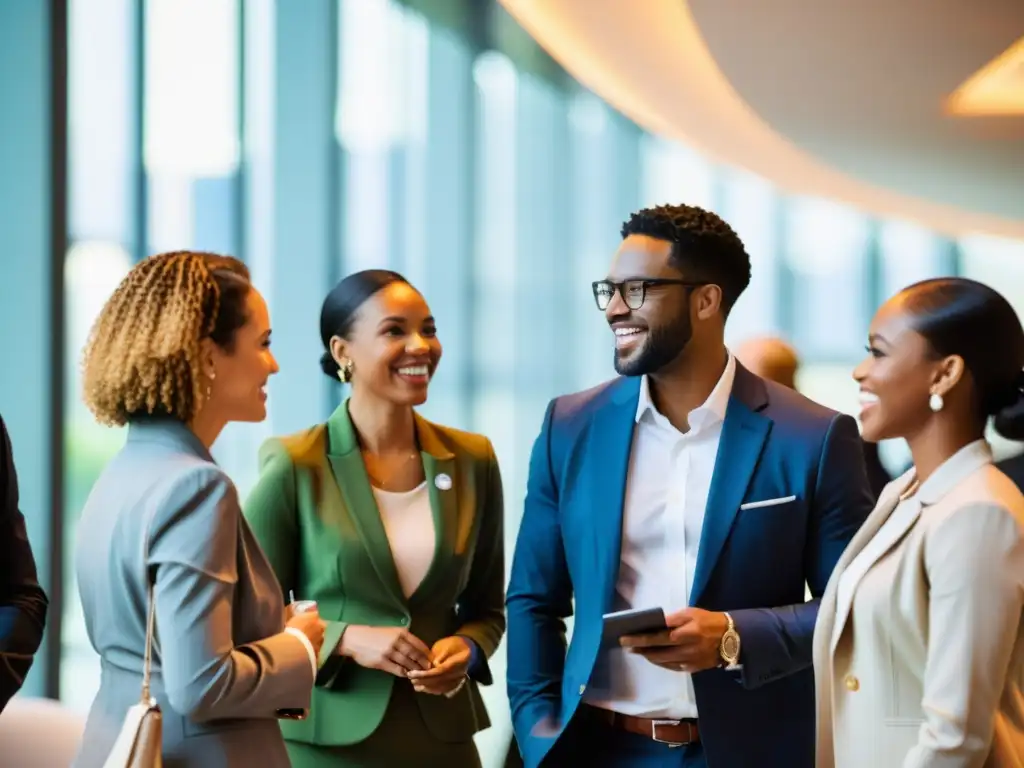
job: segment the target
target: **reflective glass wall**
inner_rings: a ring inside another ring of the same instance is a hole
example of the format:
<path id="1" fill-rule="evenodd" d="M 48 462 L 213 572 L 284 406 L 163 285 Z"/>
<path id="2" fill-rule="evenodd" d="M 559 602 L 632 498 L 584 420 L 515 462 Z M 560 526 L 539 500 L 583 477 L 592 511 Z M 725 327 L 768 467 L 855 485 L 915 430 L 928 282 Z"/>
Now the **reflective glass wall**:
<path id="1" fill-rule="evenodd" d="M 446 354 L 424 413 L 437 421 L 489 435 L 499 455 L 507 494 L 506 546 L 511 553 L 520 517 L 530 447 L 548 399 L 612 376 L 610 335 L 590 296 L 590 281 L 603 276 L 625 217 L 641 205 L 690 202 L 717 210 L 738 229 L 753 259 L 753 282 L 730 319 L 729 341 L 774 332 L 793 340 L 805 359 L 801 388 L 823 403 L 852 412 L 856 394 L 849 372 L 862 353 L 867 323 L 878 302 L 903 285 L 931 275 L 960 273 L 998 284 L 1023 309 L 1024 244 L 979 238 L 954 243 L 904 222 L 875 220 L 830 201 L 788 197 L 761 178 L 711 163 L 688 148 L 651 136 L 567 78 L 492 1 L 355 0 L 69 0 L 69 248 L 66 255 L 65 590 L 61 691 L 67 704 L 85 710 L 98 684 L 98 665 L 85 636 L 70 554 L 80 508 L 97 473 L 125 438 L 121 431 L 97 427 L 80 403 L 78 361 L 89 326 L 102 303 L 135 259 L 158 251 L 187 248 L 228 252 L 245 258 L 270 305 L 281 372 L 270 384 L 270 416 L 264 425 L 230 427 L 214 450 L 244 495 L 256 479 L 256 450 L 265 437 L 301 429 L 327 417 L 342 393 L 318 371 L 320 299 L 342 274 L 368 267 L 398 268 L 423 290 L 435 312 Z M 478 737 L 487 765 L 499 765 L 510 735 L 501 650 L 493 663 L 497 683 L 484 692 L 495 726 Z M 885 448 L 894 469 L 905 460 L 899 445 Z"/>

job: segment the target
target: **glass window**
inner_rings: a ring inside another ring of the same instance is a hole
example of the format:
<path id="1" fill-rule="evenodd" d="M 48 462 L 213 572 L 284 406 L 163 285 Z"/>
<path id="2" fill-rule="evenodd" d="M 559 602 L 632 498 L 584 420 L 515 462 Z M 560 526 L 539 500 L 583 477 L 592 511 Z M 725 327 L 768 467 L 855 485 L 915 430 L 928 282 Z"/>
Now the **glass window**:
<path id="1" fill-rule="evenodd" d="M 500 460 L 507 490 L 511 492 L 516 456 L 516 416 L 513 404 L 517 362 L 514 345 L 517 290 L 515 262 L 516 258 L 516 201 L 518 76 L 510 60 L 494 51 L 479 56 L 474 65 L 474 78 L 477 90 L 476 240 L 474 269 L 475 293 L 473 302 L 474 350 L 472 362 L 473 404 L 472 428 L 490 437 Z M 516 532 L 515 526 L 505 525 L 510 552 Z M 510 505 L 515 496 L 509 492 L 507 496 Z"/>
<path id="2" fill-rule="evenodd" d="M 114 242 L 129 245 L 134 232 L 133 180 L 135 172 L 135 146 L 134 71 L 129 64 L 133 47 L 133 15 L 130 0 L 69 0 L 68 82 L 69 161 L 68 166 L 68 231 L 70 239 Z"/>
<path id="3" fill-rule="evenodd" d="M 870 302 L 866 256 L 869 232 L 869 221 L 857 211 L 833 202 L 810 198 L 797 198 L 790 201 L 786 217 L 786 256 L 793 278 L 790 311 L 791 336 L 804 358 L 857 359 L 869 323 L 868 310 Z"/>
<path id="4" fill-rule="evenodd" d="M 405 204 L 402 273 L 424 292 L 438 323 L 438 333 L 444 345 L 444 358 L 431 387 L 430 398 L 422 412 L 440 423 L 466 427 L 472 419 L 468 385 L 473 366 L 473 214 L 473 154 L 467 149 L 472 146 L 475 127 L 473 70 L 474 54 L 468 45 L 447 29 L 431 26 L 428 34 L 426 63 L 420 68 L 427 72 L 426 142 L 424 147 L 411 140 L 406 147 Z"/>
<path id="5" fill-rule="evenodd" d="M 145 0 L 143 158 L 147 181 L 147 236 L 149 253 L 188 249 L 212 251 L 240 256 L 240 80 L 241 27 L 237 0 Z M 243 497 L 258 476 L 252 449 L 266 433 L 265 425 L 229 425 L 212 449 L 215 458 L 233 478 Z"/>
<path id="6" fill-rule="evenodd" d="M 886 299 L 911 284 L 929 278 L 951 273 L 951 263 L 948 244 L 933 232 L 911 223 L 902 221 L 887 220 L 882 222 L 879 233 L 879 246 L 881 261 L 882 283 L 881 300 Z"/>
<path id="7" fill-rule="evenodd" d="M 403 214 L 413 212 L 423 199 L 415 194 L 421 189 L 427 128 L 428 72 L 427 56 L 428 26 L 423 17 L 392 0 L 341 0 L 339 18 L 339 85 L 335 130 L 343 151 L 345 221 L 342 260 L 345 274 L 369 268 L 401 267 L 403 248 L 423 241 L 414 216 L 410 233 L 403 233 L 408 220 Z M 403 196 L 412 191 L 412 200 Z"/>
<path id="8" fill-rule="evenodd" d="M 1024 241 L 980 235 L 962 238 L 959 242 L 961 254 L 960 269 L 963 276 L 988 284 L 1001 292 L 1015 308 L 1018 314 L 1024 317 Z"/>
<path id="9" fill-rule="evenodd" d="M 517 236 L 517 204 L 516 187 L 517 165 L 517 109 L 518 75 L 510 60 L 497 52 L 485 52 L 474 63 L 474 78 L 477 90 L 476 223 L 475 263 L 473 271 L 475 280 L 474 358 L 476 387 L 493 383 L 510 386 L 515 366 L 506 344 L 495 342 L 514 338 Z M 505 418 L 495 413 L 486 421 Z"/>
<path id="10" fill-rule="evenodd" d="M 715 192 L 716 174 L 713 164 L 691 149 L 652 135 L 644 135 L 641 146 L 642 182 L 641 186 L 643 206 L 652 206 L 666 204 L 685 204 L 698 206 L 713 211 L 716 206 Z"/>
<path id="11" fill-rule="evenodd" d="M 66 400 L 65 405 L 65 510 L 64 551 L 65 561 L 61 672 L 61 697 L 65 704 L 79 711 L 87 711 L 99 684 L 99 663 L 87 637 L 78 591 L 73 558 L 78 518 L 93 485 L 107 462 L 122 447 L 126 430 L 100 426 L 83 404 L 81 396 L 82 385 L 79 364 L 89 331 L 104 304 L 131 267 L 132 257 L 120 244 L 98 241 L 85 241 L 72 244 L 66 256 L 65 267 Z"/>
<path id="12" fill-rule="evenodd" d="M 236 176 L 240 157 L 239 100 L 240 29 L 237 0 L 146 0 L 145 13 L 144 160 L 148 183 L 148 251 L 159 252 L 189 248 L 237 254 L 238 201 Z"/>
<path id="13" fill-rule="evenodd" d="M 718 211 L 724 220 L 732 227 L 743 242 L 751 263 L 751 282 L 738 301 L 730 315 L 726 329 L 727 343 L 736 343 L 755 335 L 775 335 L 779 333 L 777 308 L 779 288 L 779 255 L 778 251 L 780 207 L 776 189 L 765 179 L 737 169 L 728 169 L 723 172 L 722 201 Z"/>
<path id="14" fill-rule="evenodd" d="M 69 6 L 68 81 L 68 224 L 69 248 L 65 258 L 64 443 L 65 472 L 64 503 L 64 585 L 63 589 L 60 687 L 63 703 L 79 712 L 86 712 L 99 685 L 99 663 L 86 634 L 77 587 L 73 557 L 78 518 L 90 490 L 106 462 L 123 445 L 124 430 L 101 427 L 82 403 L 80 361 L 89 330 L 103 305 L 130 268 L 134 251 L 136 209 L 134 178 L 137 154 L 134 135 L 137 113 L 134 100 L 135 82 L 134 10 L 129 0 L 71 0 Z"/>
<path id="15" fill-rule="evenodd" d="M 510 59 L 497 52 L 485 52 L 476 59 L 473 71 L 477 97 L 476 128 L 476 241 L 474 250 L 473 349 L 472 369 L 473 429 L 491 438 L 501 467 L 506 494 L 505 553 L 513 552 L 517 531 L 519 495 L 513 491 L 518 460 L 515 397 L 516 367 L 526 363 L 516 358 L 517 248 L 518 198 L 517 194 L 519 77 Z M 504 696 L 488 694 L 486 704 L 494 726 L 477 737 L 482 756 L 496 756 L 510 737 L 508 706 Z M 490 662 L 496 680 L 504 681 L 506 665 L 504 642 Z"/>
<path id="16" fill-rule="evenodd" d="M 574 385 L 574 376 L 560 364 L 565 340 L 573 335 L 572 260 L 568 255 L 573 237 L 566 225 L 566 211 L 571 192 L 569 148 L 570 141 L 568 104 L 564 93 L 532 75 L 521 75 L 517 97 L 516 227 L 517 231 L 515 266 L 515 356 L 520 363 L 516 367 L 516 409 L 541 399 L 541 408 L 554 393 Z M 519 419 L 521 432 L 518 454 L 528 450 L 535 434 L 535 426 Z M 553 329 L 548 333 L 533 333 L 534 328 Z"/>
<path id="17" fill-rule="evenodd" d="M 590 92 L 580 91 L 573 96 L 569 106 L 570 158 L 569 228 L 572 269 L 566 279 L 572 310 L 571 321 L 560 325 L 566 338 L 571 338 L 572 365 L 567 367 L 571 376 L 564 387 L 568 391 L 588 388 L 614 376 L 612 338 L 603 315 L 595 306 L 591 283 L 605 276 L 621 240 L 620 226 L 641 204 L 642 167 L 640 159 L 645 141 L 643 134 Z"/>

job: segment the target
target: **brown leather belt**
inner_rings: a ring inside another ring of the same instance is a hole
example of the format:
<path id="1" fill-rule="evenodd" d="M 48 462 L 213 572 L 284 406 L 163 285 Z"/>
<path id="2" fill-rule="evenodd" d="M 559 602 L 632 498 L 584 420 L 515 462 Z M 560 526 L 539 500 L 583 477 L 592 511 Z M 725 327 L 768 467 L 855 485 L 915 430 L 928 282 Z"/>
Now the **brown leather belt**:
<path id="1" fill-rule="evenodd" d="M 655 741 L 675 747 L 698 743 L 700 738 L 697 720 L 651 719 L 627 715 L 583 704 L 588 713 L 602 722 L 615 728 L 647 737 Z"/>

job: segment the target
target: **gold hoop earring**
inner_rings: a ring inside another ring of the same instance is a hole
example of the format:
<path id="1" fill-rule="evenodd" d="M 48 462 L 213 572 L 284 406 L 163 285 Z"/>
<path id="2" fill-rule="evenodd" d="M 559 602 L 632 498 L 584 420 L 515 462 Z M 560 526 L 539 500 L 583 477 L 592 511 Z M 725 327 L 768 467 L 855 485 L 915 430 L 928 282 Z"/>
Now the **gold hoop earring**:
<path id="1" fill-rule="evenodd" d="M 340 381 L 344 384 L 350 383 L 351 382 L 354 369 L 354 364 L 350 359 L 344 358 L 342 363 L 341 363 L 337 374 Z"/>

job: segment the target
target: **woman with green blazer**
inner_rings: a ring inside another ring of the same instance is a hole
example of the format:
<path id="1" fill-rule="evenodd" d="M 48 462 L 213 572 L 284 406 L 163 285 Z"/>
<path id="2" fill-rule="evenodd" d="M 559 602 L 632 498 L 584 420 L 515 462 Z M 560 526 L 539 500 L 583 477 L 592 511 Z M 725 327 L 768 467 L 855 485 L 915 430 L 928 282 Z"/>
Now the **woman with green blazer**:
<path id="1" fill-rule="evenodd" d="M 401 275 L 385 270 L 367 270 L 347 277 L 326 297 L 321 314 L 324 371 L 351 385 L 351 395 L 326 422 L 298 434 L 268 441 L 261 450 L 261 476 L 245 507 L 246 515 L 287 596 L 316 601 L 327 630 L 308 719 L 281 723 L 291 760 L 296 768 L 432 766 L 480 766 L 473 734 L 491 725 L 476 685 L 492 683 L 487 660 L 497 647 L 505 629 L 502 486 L 493 449 L 488 438 L 431 423 L 413 411 L 423 402 L 442 353 L 433 318 L 423 297 Z"/>

